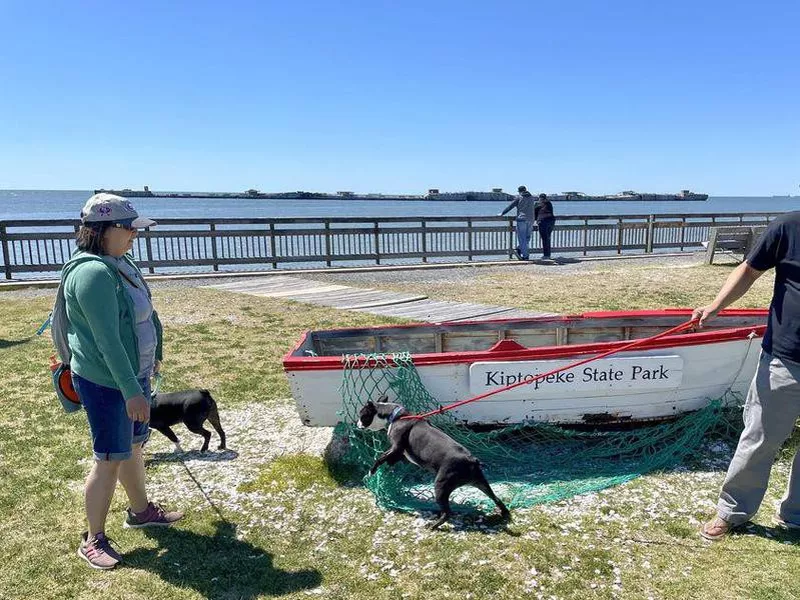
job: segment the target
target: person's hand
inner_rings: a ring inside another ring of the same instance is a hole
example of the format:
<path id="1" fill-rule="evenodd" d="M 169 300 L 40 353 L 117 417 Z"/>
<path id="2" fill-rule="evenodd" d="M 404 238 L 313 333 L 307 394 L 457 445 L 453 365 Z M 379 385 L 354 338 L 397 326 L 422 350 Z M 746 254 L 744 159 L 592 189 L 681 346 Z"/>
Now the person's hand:
<path id="1" fill-rule="evenodd" d="M 153 372 L 153 376 L 159 374 L 162 366 L 162 362 L 159 360 L 155 360 Z"/>
<path id="2" fill-rule="evenodd" d="M 150 421 L 150 404 L 142 394 L 129 398 L 126 402 L 126 410 L 129 417 L 132 421 L 141 422 L 145 423 Z"/>
<path id="3" fill-rule="evenodd" d="M 697 327 L 701 329 L 704 325 L 706 320 L 710 319 L 717 315 L 720 310 L 712 305 L 709 305 L 701 307 L 695 309 L 692 314 L 692 320 L 698 320 Z"/>

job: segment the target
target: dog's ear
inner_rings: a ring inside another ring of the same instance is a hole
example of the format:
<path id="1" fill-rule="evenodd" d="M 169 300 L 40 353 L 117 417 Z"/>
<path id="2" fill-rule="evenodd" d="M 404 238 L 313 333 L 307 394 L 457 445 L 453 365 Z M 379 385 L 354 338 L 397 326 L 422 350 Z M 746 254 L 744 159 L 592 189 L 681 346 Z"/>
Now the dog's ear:
<path id="1" fill-rule="evenodd" d="M 382 403 L 387 403 L 388 401 L 388 395 L 384 393 L 378 398 L 377 402 Z"/>

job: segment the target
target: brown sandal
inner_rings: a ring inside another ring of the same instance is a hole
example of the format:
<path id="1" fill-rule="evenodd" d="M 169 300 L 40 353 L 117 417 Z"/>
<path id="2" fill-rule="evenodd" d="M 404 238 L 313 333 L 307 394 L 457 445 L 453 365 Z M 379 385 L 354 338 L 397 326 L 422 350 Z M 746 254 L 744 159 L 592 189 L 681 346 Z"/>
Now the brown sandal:
<path id="1" fill-rule="evenodd" d="M 711 541 L 719 541 L 730 533 L 733 528 L 731 524 L 720 517 L 718 515 L 703 525 L 700 531 L 700 535 L 705 539 Z"/>

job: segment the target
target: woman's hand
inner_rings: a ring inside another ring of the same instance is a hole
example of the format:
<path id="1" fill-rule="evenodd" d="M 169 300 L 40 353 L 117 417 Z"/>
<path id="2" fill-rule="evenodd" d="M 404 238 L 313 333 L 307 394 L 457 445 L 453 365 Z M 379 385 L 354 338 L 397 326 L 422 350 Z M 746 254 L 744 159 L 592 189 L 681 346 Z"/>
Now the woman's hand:
<path id="1" fill-rule="evenodd" d="M 142 422 L 144 423 L 149 422 L 150 416 L 150 404 L 143 395 L 138 395 L 130 398 L 126 401 L 126 408 L 129 418 L 133 421 Z"/>
<path id="2" fill-rule="evenodd" d="M 153 372 L 154 375 L 159 374 L 162 366 L 162 361 L 158 360 L 155 360 Z"/>

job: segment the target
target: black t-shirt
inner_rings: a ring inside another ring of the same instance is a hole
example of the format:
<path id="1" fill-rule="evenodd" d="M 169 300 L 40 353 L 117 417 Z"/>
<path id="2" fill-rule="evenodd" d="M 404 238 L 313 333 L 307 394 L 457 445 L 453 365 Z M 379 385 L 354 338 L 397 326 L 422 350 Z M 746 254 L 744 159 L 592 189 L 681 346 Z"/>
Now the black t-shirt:
<path id="1" fill-rule="evenodd" d="M 764 271 L 775 267 L 776 272 L 773 296 L 769 313 L 768 325 L 762 344 L 764 350 L 778 357 L 800 363 L 800 212 L 796 211 L 782 215 L 771 222 L 747 258 L 747 263 L 756 270 Z"/>

